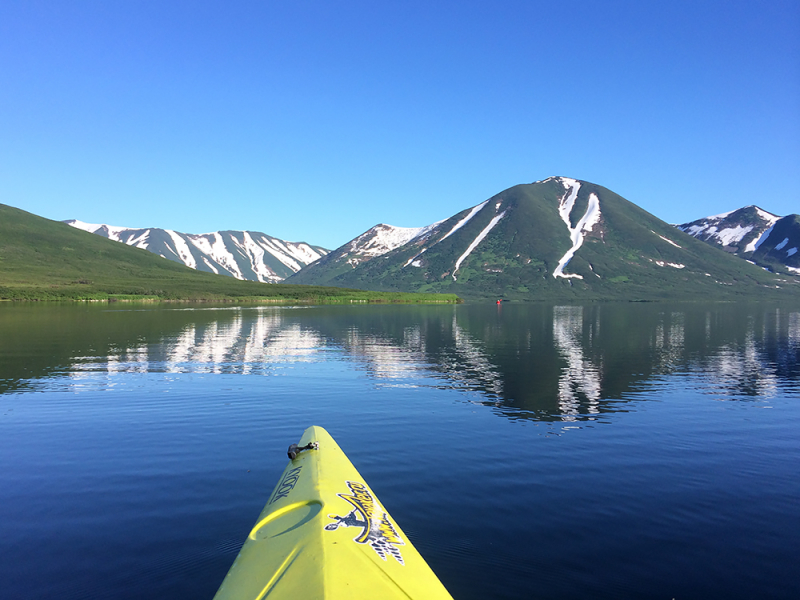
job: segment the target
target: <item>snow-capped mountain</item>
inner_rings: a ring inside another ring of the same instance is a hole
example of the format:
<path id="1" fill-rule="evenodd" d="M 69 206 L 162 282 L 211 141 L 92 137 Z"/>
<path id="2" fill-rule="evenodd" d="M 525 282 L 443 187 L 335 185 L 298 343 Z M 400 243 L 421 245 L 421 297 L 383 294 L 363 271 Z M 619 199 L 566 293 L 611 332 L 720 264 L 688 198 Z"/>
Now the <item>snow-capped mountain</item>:
<path id="1" fill-rule="evenodd" d="M 399 228 L 380 224 L 290 277 L 288 282 L 381 290 L 453 292 L 465 297 L 502 296 L 508 298 L 600 298 L 713 297 L 748 282 L 773 287 L 783 285 L 763 270 L 719 251 L 671 226 L 605 188 L 588 182 L 562 177 L 552 177 L 545 180 L 514 187 L 442 221 L 420 228 Z"/>
<path id="2" fill-rule="evenodd" d="M 681 230 L 699 239 L 721 247 L 731 253 L 737 253 L 754 252 L 763 240 L 765 232 L 769 230 L 780 217 L 770 213 L 756 206 L 752 205 L 737 210 L 704 218 L 677 226 Z"/>
<path id="3" fill-rule="evenodd" d="M 771 268 L 782 265 L 795 274 L 800 274 L 800 216 L 795 214 L 782 217 L 772 214 L 756 206 L 747 206 L 733 211 L 700 219 L 677 226 L 681 230 L 708 243 L 719 247 L 726 251 L 766 267 Z"/>
<path id="4" fill-rule="evenodd" d="M 380 223 L 337 250 L 337 258 L 344 258 L 348 264 L 354 267 L 363 262 L 375 257 L 380 256 L 417 238 L 424 235 L 433 228 L 436 224 L 426 227 L 412 228 L 397 227 Z"/>
<path id="5" fill-rule="evenodd" d="M 326 271 L 327 278 L 349 271 L 353 268 L 372 259 L 386 254 L 414 240 L 424 236 L 439 223 L 428 226 L 415 228 L 398 227 L 385 224 L 378 224 L 339 248 L 326 254 L 314 263 L 316 272 Z"/>
<path id="6" fill-rule="evenodd" d="M 197 270 L 233 276 L 238 279 L 272 283 L 281 281 L 327 253 L 326 249 L 304 243 L 287 242 L 259 232 L 243 231 L 222 231 L 204 234 L 188 234 L 166 229 L 150 228 L 142 229 L 119 227 L 102 224 L 91 224 L 76 220 L 63 221 L 74 227 L 132 246 L 144 249 Z"/>

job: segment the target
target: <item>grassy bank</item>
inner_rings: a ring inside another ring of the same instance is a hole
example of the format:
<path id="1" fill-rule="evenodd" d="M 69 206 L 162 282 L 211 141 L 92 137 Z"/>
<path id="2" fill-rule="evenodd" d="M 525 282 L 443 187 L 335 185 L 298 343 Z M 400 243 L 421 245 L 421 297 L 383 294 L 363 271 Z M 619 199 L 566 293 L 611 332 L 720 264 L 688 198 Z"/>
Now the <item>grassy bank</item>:
<path id="1" fill-rule="evenodd" d="M 106 286 L 77 287 L 69 284 L 61 285 L 54 284 L 43 287 L 35 286 L 0 286 L 0 301 L 73 301 L 106 302 L 193 302 L 279 304 L 348 304 L 403 303 L 410 304 L 457 303 L 461 301 L 455 294 L 425 294 L 378 292 L 310 286 L 284 286 L 280 284 L 259 284 L 270 289 L 264 290 L 190 290 L 183 286 L 164 285 L 162 290 L 118 293 Z"/>

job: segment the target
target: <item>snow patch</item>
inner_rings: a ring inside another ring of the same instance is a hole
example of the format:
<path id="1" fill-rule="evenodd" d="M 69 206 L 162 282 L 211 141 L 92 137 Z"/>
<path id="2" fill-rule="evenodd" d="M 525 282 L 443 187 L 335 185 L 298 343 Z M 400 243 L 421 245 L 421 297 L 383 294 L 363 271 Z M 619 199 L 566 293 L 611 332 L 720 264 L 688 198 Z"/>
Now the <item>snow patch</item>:
<path id="1" fill-rule="evenodd" d="M 787 258 L 792 256 L 798 252 L 798 248 L 796 247 L 790 248 L 792 249 L 787 250 Z"/>
<path id="2" fill-rule="evenodd" d="M 744 252 L 755 252 L 764 242 L 769 236 L 774 228 L 774 224 L 766 230 L 755 240 L 749 243 L 745 248 Z"/>
<path id="3" fill-rule="evenodd" d="M 760 208 L 754 206 L 758 215 L 763 219 L 771 224 L 775 222 L 781 218 L 764 210 Z"/>
<path id="4" fill-rule="evenodd" d="M 220 233 L 217 232 L 200 236 L 194 236 L 190 238 L 193 244 L 206 254 L 210 255 L 213 260 L 234 277 L 238 279 L 244 279 L 238 264 L 233 255 L 226 247 L 223 239 Z M 209 240 L 209 235 L 213 241 Z"/>
<path id="5" fill-rule="evenodd" d="M 574 180 L 571 186 L 564 185 L 567 191 L 560 201 L 558 210 L 561 218 L 567 225 L 572 233 L 569 216 L 574 206 L 581 184 Z M 562 184 L 564 181 L 562 178 Z"/>
<path id="6" fill-rule="evenodd" d="M 194 246 L 204 254 L 211 255 L 216 261 L 215 251 L 212 242 L 208 239 L 209 237 L 213 238 L 219 234 L 204 234 L 196 236 L 190 236 L 189 239 Z"/>
<path id="7" fill-rule="evenodd" d="M 713 237 L 717 238 L 724 247 L 738 243 L 749 233 L 755 228 L 751 225 L 746 227 L 739 226 L 724 229 L 715 233 Z"/>
<path id="8" fill-rule="evenodd" d="M 792 272 L 799 274 L 800 274 L 800 268 L 793 267 L 789 266 L 785 267 Z"/>
<path id="9" fill-rule="evenodd" d="M 676 247 L 680 249 L 682 249 L 683 248 L 673 241 L 663 236 L 662 236 L 651 230 L 651 232 L 658 236 L 659 237 L 663 240 Z"/>
<path id="10" fill-rule="evenodd" d="M 387 253 L 407 243 L 430 230 L 431 226 L 416 228 L 406 228 L 380 224 L 361 235 L 350 243 L 350 250 L 359 252 L 363 256 L 376 257 Z"/>
<path id="11" fill-rule="evenodd" d="M 115 226 L 104 225 L 108 233 L 108 238 L 114 241 L 124 242 L 121 238 L 121 234 L 126 231 L 128 231 L 132 228 L 119 227 Z"/>
<path id="12" fill-rule="evenodd" d="M 254 242 L 260 247 L 295 272 L 299 271 L 302 267 L 292 256 L 292 251 L 283 243 L 279 240 L 275 239 L 270 239 L 265 236 L 261 236 L 259 240 Z M 275 274 L 270 271 L 270 277 L 275 279 Z M 261 259 L 263 262 L 263 255 Z"/>
<path id="13" fill-rule="evenodd" d="M 705 219 L 710 220 L 718 220 L 723 219 L 727 217 L 736 211 L 729 211 L 719 214 L 710 216 Z"/>
<path id="14" fill-rule="evenodd" d="M 218 274 L 219 274 L 219 270 L 211 264 L 211 263 L 204 255 L 202 258 L 207 267 L 210 268 L 213 273 Z"/>
<path id="15" fill-rule="evenodd" d="M 709 225 L 694 225 L 681 230 L 695 237 L 707 229 Z"/>
<path id="16" fill-rule="evenodd" d="M 251 269 L 255 274 L 258 281 L 263 282 L 274 281 L 276 278 L 274 272 L 265 265 L 263 260 L 265 252 L 265 248 L 258 244 L 252 237 L 248 231 L 243 231 L 243 240 L 240 245 L 245 255 L 249 260 Z"/>
<path id="17" fill-rule="evenodd" d="M 318 251 L 314 249 L 306 243 L 299 243 L 287 242 L 285 246 L 286 250 L 289 255 L 305 264 L 309 264 L 317 260 L 328 253 L 323 251 Z"/>
<path id="18" fill-rule="evenodd" d="M 503 212 L 495 216 L 473 241 L 462 255 L 457 260 L 452 274 L 453 280 L 456 281 L 456 273 L 459 269 L 462 263 L 477 246 L 488 234 L 491 230 L 505 215 L 506 211 Z"/>
<path id="19" fill-rule="evenodd" d="M 665 266 L 669 266 L 674 268 L 681 269 L 685 268 L 685 264 L 676 263 L 672 263 L 664 261 L 656 260 L 655 263 L 659 266 L 663 267 Z"/>
<path id="20" fill-rule="evenodd" d="M 190 268 L 197 268 L 198 260 L 217 273 L 224 271 L 239 279 L 244 279 L 239 262 L 243 259 L 250 261 L 257 280 L 273 282 L 283 280 L 263 261 L 268 255 L 274 257 L 290 271 L 295 272 L 325 255 L 328 251 L 316 250 L 304 242 L 287 242 L 261 234 L 248 234 L 242 242 L 236 236 L 244 236 L 245 231 L 225 232 L 237 249 L 236 255 L 232 254 L 225 245 L 224 237 L 218 232 L 203 234 L 185 234 L 170 230 L 121 227 L 102 224 L 87 223 L 79 220 L 66 220 L 67 225 L 131 246 L 151 251 L 158 256 L 165 257 L 165 252 L 157 248 L 152 239 L 153 231 L 162 231 L 169 237 L 164 243 L 175 258 Z"/>
<path id="21" fill-rule="evenodd" d="M 586 212 L 573 229 L 570 225 L 570 215 L 579 191 L 581 184 L 574 180 L 568 180 L 573 182 L 559 205 L 559 214 L 569 230 L 572 246 L 559 262 L 553 274 L 554 277 L 583 279 L 581 275 L 575 274 L 564 274 L 563 270 L 583 243 L 586 233 L 590 232 L 600 218 L 600 206 L 599 199 L 594 193 L 590 194 L 589 200 Z"/>
<path id="22" fill-rule="evenodd" d="M 444 236 L 436 243 L 438 243 L 446 239 L 465 225 L 490 201 L 488 199 L 482 203 L 472 208 L 472 210 L 462 219 Z"/>
<path id="23" fill-rule="evenodd" d="M 580 187 L 580 183 L 577 180 L 565 177 L 558 177 L 558 179 L 567 190 L 571 188 L 576 186 Z"/>
<path id="24" fill-rule="evenodd" d="M 119 236 L 124 232 L 137 231 L 141 228 L 135 228 L 115 226 L 104 224 L 94 224 L 83 222 L 79 220 L 69 220 L 64 222 L 71 226 L 88 232 L 97 234 L 104 227 L 108 235 L 108 239 L 115 241 L 126 243 Z M 127 242 L 128 245 L 136 245 L 131 242 Z"/>
<path id="25" fill-rule="evenodd" d="M 421 266 L 421 261 L 419 257 L 428 249 L 423 247 L 423 250 L 416 255 L 412 257 L 404 264 L 403 269 L 411 264 L 416 267 Z"/>
<path id="26" fill-rule="evenodd" d="M 472 208 L 470 212 L 455 225 L 441 238 L 432 245 L 433 246 L 445 240 L 469 222 L 490 200 L 487 200 Z M 414 266 L 420 266 L 413 263 L 428 249 L 427 247 L 422 249 L 419 253 L 408 260 L 403 267 L 404 268 L 410 265 Z M 416 237 L 420 237 L 444 221 L 440 221 L 426 228 L 422 228 L 426 230 L 422 232 Z M 498 202 L 496 209 L 501 204 Z"/>
<path id="27" fill-rule="evenodd" d="M 70 226 L 86 231 L 90 233 L 94 233 L 105 225 L 102 224 L 92 224 L 83 222 L 79 220 L 71 220 L 66 222 Z"/>
<path id="28" fill-rule="evenodd" d="M 186 241 L 176 232 L 172 230 L 165 230 L 172 240 L 175 246 L 176 253 L 183 263 L 191 268 L 196 269 L 196 262 L 192 254 Z"/>
<path id="29" fill-rule="evenodd" d="M 144 231 L 140 236 L 132 238 L 126 242 L 129 245 L 139 248 L 143 249 L 147 249 L 149 244 L 148 240 L 150 232 L 149 228 L 148 230 Z"/>
<path id="30" fill-rule="evenodd" d="M 261 235 L 257 243 L 287 267 L 296 272 L 300 270 L 305 264 L 309 264 L 317 260 L 328 253 L 325 252 L 318 252 L 305 243 L 286 242 L 279 239 Z"/>
<path id="31" fill-rule="evenodd" d="M 789 242 L 789 238 L 787 236 L 782 242 L 775 246 L 774 250 L 780 250 L 785 247 L 788 243 Z"/>

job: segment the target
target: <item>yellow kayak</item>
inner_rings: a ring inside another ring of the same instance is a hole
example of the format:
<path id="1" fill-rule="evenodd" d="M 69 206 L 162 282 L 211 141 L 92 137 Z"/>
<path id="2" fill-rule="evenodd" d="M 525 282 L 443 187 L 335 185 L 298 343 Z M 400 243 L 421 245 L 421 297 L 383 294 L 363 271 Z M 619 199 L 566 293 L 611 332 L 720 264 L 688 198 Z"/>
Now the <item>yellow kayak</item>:
<path id="1" fill-rule="evenodd" d="M 453 599 L 327 431 L 314 425 L 305 431 L 300 442 L 289 447 L 290 461 L 217 593 L 214 600 L 307 599 Z"/>

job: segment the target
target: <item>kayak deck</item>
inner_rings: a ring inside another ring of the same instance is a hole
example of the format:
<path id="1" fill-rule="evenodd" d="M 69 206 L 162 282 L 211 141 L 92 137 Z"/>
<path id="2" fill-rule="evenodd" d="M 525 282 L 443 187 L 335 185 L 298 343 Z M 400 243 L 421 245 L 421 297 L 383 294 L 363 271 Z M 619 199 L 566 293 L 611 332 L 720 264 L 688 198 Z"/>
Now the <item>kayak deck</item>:
<path id="1" fill-rule="evenodd" d="M 297 445 L 290 448 L 297 455 L 289 463 L 216 595 L 215 600 L 241 600 L 317 598 L 322 599 L 398 598 L 411 599 L 451 599 L 450 595 L 401 529 L 385 510 L 364 480 L 330 435 L 322 427 L 312 426 L 307 429 Z"/>

